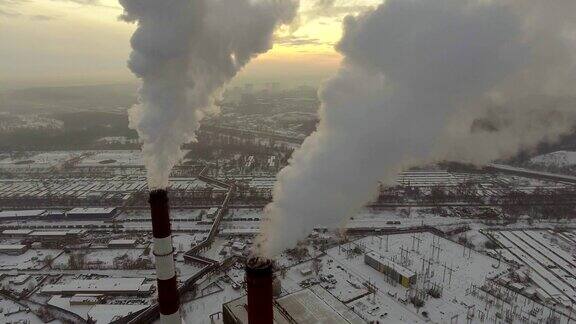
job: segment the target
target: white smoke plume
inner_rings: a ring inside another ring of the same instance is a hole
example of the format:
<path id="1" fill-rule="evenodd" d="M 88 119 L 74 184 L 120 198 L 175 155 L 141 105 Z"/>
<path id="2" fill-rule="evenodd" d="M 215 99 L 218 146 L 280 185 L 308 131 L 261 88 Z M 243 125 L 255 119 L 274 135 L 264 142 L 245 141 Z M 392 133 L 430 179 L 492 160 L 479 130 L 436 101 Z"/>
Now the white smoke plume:
<path id="1" fill-rule="evenodd" d="M 307 236 L 315 226 L 333 227 L 352 216 L 376 194 L 380 179 L 389 184 L 406 162 L 448 158 L 470 162 L 481 162 L 504 156 L 535 145 L 544 140 L 554 140 L 574 127 L 576 119 L 573 99 L 559 97 L 574 95 L 574 50 L 576 0 L 387 0 L 377 8 L 356 17 L 348 16 L 344 22 L 344 34 L 337 48 L 344 57 L 339 71 L 321 90 L 320 122 L 316 131 L 305 140 L 301 148 L 294 153 L 289 165 L 280 172 L 271 203 L 266 207 L 259 244 L 261 255 L 272 256 Z"/>
<path id="2" fill-rule="evenodd" d="M 282 24 L 288 24 L 294 19 L 298 6 L 297 0 L 119 0 L 125 11 L 121 18 L 129 22 L 136 22 L 138 26 L 131 39 L 132 51 L 128 64 L 130 70 L 143 81 L 139 94 L 139 104 L 129 110 L 130 127 L 136 129 L 143 144 L 143 150 L 150 188 L 167 188 L 170 171 L 181 157 L 181 145 L 194 139 L 200 121 L 206 113 L 214 110 L 213 102 L 223 86 L 254 57 L 271 49 L 273 32 Z"/>

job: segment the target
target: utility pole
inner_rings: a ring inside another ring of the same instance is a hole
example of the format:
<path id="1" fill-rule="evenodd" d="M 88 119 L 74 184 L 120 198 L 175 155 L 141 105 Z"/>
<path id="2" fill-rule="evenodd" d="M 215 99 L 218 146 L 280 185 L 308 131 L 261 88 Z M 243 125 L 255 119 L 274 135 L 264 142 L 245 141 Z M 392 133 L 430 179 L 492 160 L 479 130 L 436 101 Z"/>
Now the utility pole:
<path id="1" fill-rule="evenodd" d="M 435 255 L 435 252 L 437 252 L 436 255 L 436 261 L 439 262 L 440 249 L 441 250 L 442 250 L 438 242 L 433 242 L 432 247 L 433 248 L 432 252 L 432 256 L 434 259 Z"/>
<path id="2" fill-rule="evenodd" d="M 389 236 L 390 235 L 386 234 L 386 252 L 389 252 Z"/>
<path id="3" fill-rule="evenodd" d="M 403 246 L 400 247 L 401 253 L 401 259 L 400 263 L 404 266 L 405 266 L 408 264 L 409 258 L 409 250 L 404 248 Z"/>

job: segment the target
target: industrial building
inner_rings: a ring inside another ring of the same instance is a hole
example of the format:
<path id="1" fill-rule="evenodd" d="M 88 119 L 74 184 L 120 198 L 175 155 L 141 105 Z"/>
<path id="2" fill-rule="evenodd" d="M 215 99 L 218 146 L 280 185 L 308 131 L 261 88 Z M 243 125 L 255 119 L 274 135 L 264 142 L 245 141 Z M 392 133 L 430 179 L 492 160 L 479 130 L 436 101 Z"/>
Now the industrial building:
<path id="1" fill-rule="evenodd" d="M 45 220 L 59 220 L 63 219 L 72 220 L 88 221 L 99 220 L 105 220 L 110 219 L 117 215 L 120 209 L 116 207 L 101 208 L 93 207 L 76 207 L 78 208 L 73 208 L 67 211 L 63 210 L 46 210 L 42 209 L 26 210 L 12 210 L 0 211 L 0 221 L 5 221 L 36 220 L 40 219 Z"/>
<path id="2" fill-rule="evenodd" d="M 74 220 L 85 220 L 106 219 L 110 219 L 114 217 L 118 212 L 118 207 L 102 208 L 92 208 L 74 208 L 68 211 L 66 214 L 67 219 Z"/>
<path id="3" fill-rule="evenodd" d="M 416 283 L 417 278 L 416 274 L 412 271 L 402 266 L 387 258 L 381 256 L 373 252 L 367 252 L 365 256 L 364 260 L 366 264 L 380 272 L 384 273 L 386 275 L 402 285 L 407 288 L 411 286 Z"/>
<path id="4" fill-rule="evenodd" d="M 343 303 L 338 300 L 320 286 L 316 285 L 307 289 L 301 290 L 283 297 L 277 299 L 274 303 L 274 323 L 283 324 L 287 324 L 298 323 L 302 324 L 313 323 L 328 323 L 341 324 L 358 323 L 366 323 Z M 231 301 L 223 305 L 223 319 L 225 324 L 248 324 L 247 300 L 247 296 L 244 296 Z"/>
<path id="5" fill-rule="evenodd" d="M 149 295 L 153 290 L 153 284 L 145 282 L 146 278 L 101 278 L 99 279 L 92 279 L 88 280 L 80 279 L 73 280 L 67 283 L 59 284 L 52 284 L 44 286 L 42 290 L 43 294 L 58 295 L 94 294 L 113 295 Z"/>
<path id="6" fill-rule="evenodd" d="M 2 232 L 2 236 L 16 238 L 22 238 L 27 236 L 34 231 L 30 229 L 11 229 L 9 230 L 5 230 Z"/>
<path id="7" fill-rule="evenodd" d="M 25 220 L 38 219 L 43 217 L 46 210 L 42 209 L 37 209 L 39 210 L 33 209 L 35 210 L 10 210 L 0 211 L 0 220 L 4 221 L 21 220 Z"/>
<path id="8" fill-rule="evenodd" d="M 137 244 L 136 240 L 132 239 L 113 239 L 108 242 L 108 247 L 111 248 L 134 248 Z"/>
<path id="9" fill-rule="evenodd" d="M 19 255 L 24 253 L 28 250 L 28 246 L 27 245 L 15 244 L 0 244 L 0 253 L 16 255 Z"/>
<path id="10" fill-rule="evenodd" d="M 46 241 L 58 241 L 70 239 L 76 239 L 86 233 L 86 230 L 80 229 L 69 229 L 71 230 L 51 231 L 35 231 L 29 234 L 28 237 L 34 239 L 38 239 Z"/>

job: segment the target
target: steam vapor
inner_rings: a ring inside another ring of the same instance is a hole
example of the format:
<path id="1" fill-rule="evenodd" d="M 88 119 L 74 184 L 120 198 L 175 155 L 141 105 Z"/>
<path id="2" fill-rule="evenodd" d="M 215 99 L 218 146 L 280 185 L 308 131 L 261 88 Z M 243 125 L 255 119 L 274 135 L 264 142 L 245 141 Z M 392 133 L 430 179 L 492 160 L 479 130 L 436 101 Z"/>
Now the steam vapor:
<path id="1" fill-rule="evenodd" d="M 143 81 L 139 93 L 139 103 L 129 110 L 130 127 L 136 129 L 143 144 L 143 152 L 148 175 L 149 188 L 167 188 L 170 171 L 182 156 L 181 145 L 194 139 L 201 119 L 208 113 L 216 111 L 213 104 L 223 85 L 227 82 L 254 57 L 271 49 L 273 32 L 281 25 L 290 23 L 295 17 L 298 6 L 297 0 L 119 0 L 125 11 L 121 18 L 128 22 L 136 22 L 138 26 L 131 39 L 132 51 L 128 64 L 130 70 Z"/>
<path id="2" fill-rule="evenodd" d="M 518 150 L 531 148 L 543 141 L 553 141 L 573 129 L 576 119 L 574 92 L 575 59 L 574 52 L 576 2 L 571 0 L 388 0 L 377 8 L 355 17 L 349 15 L 344 22 L 344 34 L 336 49 L 344 56 L 338 73 L 321 88 L 320 122 L 317 129 L 293 155 L 289 165 L 279 173 L 273 200 L 266 208 L 259 243 L 260 255 L 272 256 L 307 236 L 316 225 L 332 227 L 352 216 L 377 193 L 379 181 L 390 184 L 400 169 L 408 163 L 446 159 L 476 163 L 481 163 L 515 154 Z"/>

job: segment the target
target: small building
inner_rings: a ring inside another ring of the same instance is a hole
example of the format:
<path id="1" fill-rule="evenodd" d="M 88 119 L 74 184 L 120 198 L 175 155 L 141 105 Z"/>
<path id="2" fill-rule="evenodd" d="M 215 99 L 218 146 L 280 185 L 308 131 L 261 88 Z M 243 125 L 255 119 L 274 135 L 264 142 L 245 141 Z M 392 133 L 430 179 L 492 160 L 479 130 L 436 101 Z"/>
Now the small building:
<path id="1" fill-rule="evenodd" d="M 310 268 L 304 268 L 300 269 L 300 271 L 301 275 L 306 276 L 310 275 L 311 273 L 312 275 L 312 269 Z"/>
<path id="2" fill-rule="evenodd" d="M 66 283 L 45 285 L 41 291 L 43 294 L 58 295 L 94 294 L 113 295 L 149 295 L 153 289 L 153 285 L 149 283 L 145 283 L 145 278 L 126 278 L 121 278 L 80 279 L 76 279 Z"/>
<path id="3" fill-rule="evenodd" d="M 111 248 L 132 248 L 136 246 L 136 240 L 132 239 L 113 239 L 108 242 L 108 247 Z"/>
<path id="4" fill-rule="evenodd" d="M 27 245 L 15 244 L 0 244 L 0 253 L 15 255 L 19 255 L 24 253 L 28 250 L 28 246 Z"/>
<path id="5" fill-rule="evenodd" d="M 2 233 L 3 236 L 15 238 L 23 238 L 27 236 L 31 233 L 33 232 L 33 230 L 25 229 L 13 229 L 11 230 L 4 230 Z"/>
<path id="6" fill-rule="evenodd" d="M 66 211 L 64 210 L 49 210 L 44 213 L 44 217 L 47 219 L 52 220 L 64 219 L 66 216 Z"/>
<path id="7" fill-rule="evenodd" d="M 19 275 L 12 277 L 9 278 L 9 283 L 12 284 L 17 285 L 21 285 L 25 283 L 29 280 L 31 276 L 27 274 L 23 274 Z"/>
<path id="8" fill-rule="evenodd" d="M 253 236 L 258 235 L 260 231 L 259 228 L 255 227 L 256 228 L 224 228 L 220 230 L 219 235 L 223 237 L 244 236 Z"/>
<path id="9" fill-rule="evenodd" d="M 232 245 L 232 249 L 236 251 L 243 251 L 245 249 L 246 245 L 245 243 L 239 242 L 233 242 Z"/>
<path id="10" fill-rule="evenodd" d="M 217 215 L 219 207 L 212 207 L 207 210 L 206 215 L 209 218 L 213 218 Z"/>
<path id="11" fill-rule="evenodd" d="M 74 208 L 70 210 L 66 213 L 66 218 L 72 220 L 84 220 L 88 221 L 93 220 L 101 220 L 110 219 L 117 215 L 119 209 L 116 207 L 103 208 L 97 207 L 77 207 L 79 208 Z"/>
<path id="12" fill-rule="evenodd" d="M 407 288 L 411 286 L 416 283 L 417 278 L 416 274 L 412 271 L 400 265 L 389 259 L 379 255 L 373 252 L 367 252 L 365 256 L 364 260 L 366 264 L 380 272 L 384 273 L 386 275 L 402 285 Z"/>
<path id="13" fill-rule="evenodd" d="M 38 219 L 43 217 L 46 210 L 42 209 L 36 210 L 14 210 L 0 211 L 0 221 L 25 220 Z"/>

